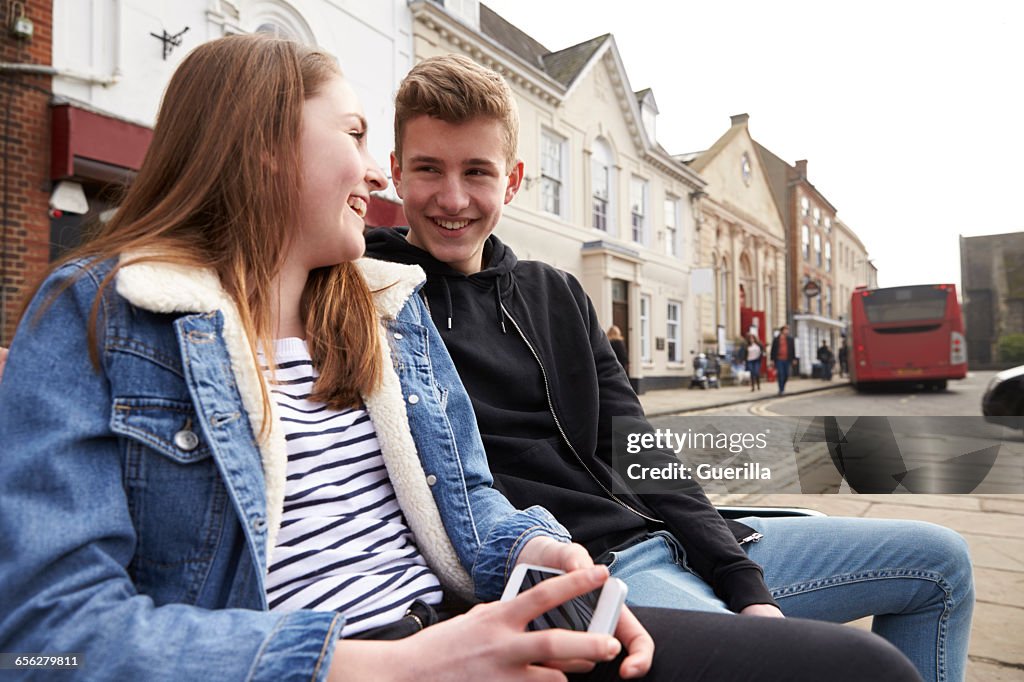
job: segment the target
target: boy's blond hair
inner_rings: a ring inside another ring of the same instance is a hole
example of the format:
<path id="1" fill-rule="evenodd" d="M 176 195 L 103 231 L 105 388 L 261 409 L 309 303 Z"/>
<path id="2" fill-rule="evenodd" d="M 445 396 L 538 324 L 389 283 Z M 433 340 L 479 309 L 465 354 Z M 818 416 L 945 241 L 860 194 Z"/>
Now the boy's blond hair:
<path id="1" fill-rule="evenodd" d="M 519 121 L 517 107 L 510 87 L 502 76 L 462 55 L 449 54 L 426 59 L 415 66 L 403 80 L 396 95 L 395 108 L 395 156 L 400 164 L 402 157 L 402 141 L 406 123 L 413 118 L 425 115 L 455 124 L 466 122 L 481 116 L 498 120 L 503 127 L 503 145 L 506 158 L 506 169 L 510 171 L 517 159 Z"/>

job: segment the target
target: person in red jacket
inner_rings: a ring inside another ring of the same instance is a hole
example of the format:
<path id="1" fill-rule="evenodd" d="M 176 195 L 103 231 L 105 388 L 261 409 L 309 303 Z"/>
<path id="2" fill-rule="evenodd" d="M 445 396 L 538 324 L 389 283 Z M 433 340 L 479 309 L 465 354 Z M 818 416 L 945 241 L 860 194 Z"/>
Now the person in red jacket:
<path id="1" fill-rule="evenodd" d="M 795 342 L 789 334 L 789 325 L 783 325 L 772 342 L 770 353 L 770 359 L 776 370 L 780 396 L 783 393 L 791 371 L 792 363 L 795 358 Z"/>

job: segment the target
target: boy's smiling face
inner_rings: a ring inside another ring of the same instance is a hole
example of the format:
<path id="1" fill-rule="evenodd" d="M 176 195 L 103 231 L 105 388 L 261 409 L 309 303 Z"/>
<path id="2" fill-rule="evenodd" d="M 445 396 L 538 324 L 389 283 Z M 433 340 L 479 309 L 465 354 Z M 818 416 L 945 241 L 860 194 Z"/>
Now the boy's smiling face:
<path id="1" fill-rule="evenodd" d="M 427 116 L 419 116 L 406 122 L 402 139 L 402 158 L 391 157 L 392 177 L 398 194 L 403 199 L 405 215 L 410 227 L 408 241 L 464 274 L 472 274 L 481 271 L 483 245 L 500 220 L 503 206 L 511 201 L 519 189 L 523 174 L 523 163 L 517 160 L 511 169 L 507 168 L 502 125 L 497 119 L 478 117 L 462 123 L 450 123 Z"/>

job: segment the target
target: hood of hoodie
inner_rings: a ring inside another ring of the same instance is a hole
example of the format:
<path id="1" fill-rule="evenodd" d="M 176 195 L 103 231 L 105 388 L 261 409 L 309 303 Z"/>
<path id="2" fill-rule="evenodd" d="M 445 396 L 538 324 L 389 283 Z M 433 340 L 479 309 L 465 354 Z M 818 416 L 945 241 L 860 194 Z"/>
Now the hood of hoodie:
<path id="1" fill-rule="evenodd" d="M 466 275 L 433 257 L 430 253 L 409 243 L 407 239 L 409 227 L 377 228 L 366 232 L 366 256 L 375 259 L 420 266 L 427 275 L 427 288 L 440 288 L 446 302 L 446 312 L 447 328 L 451 330 L 456 322 L 453 317 L 452 294 L 461 286 L 471 286 L 478 289 L 494 291 L 496 322 L 506 331 L 505 316 L 501 308 L 502 299 L 508 296 L 514 285 L 513 271 L 518 261 L 512 250 L 508 248 L 492 233 L 485 242 L 483 254 L 486 266 L 478 273 Z"/>

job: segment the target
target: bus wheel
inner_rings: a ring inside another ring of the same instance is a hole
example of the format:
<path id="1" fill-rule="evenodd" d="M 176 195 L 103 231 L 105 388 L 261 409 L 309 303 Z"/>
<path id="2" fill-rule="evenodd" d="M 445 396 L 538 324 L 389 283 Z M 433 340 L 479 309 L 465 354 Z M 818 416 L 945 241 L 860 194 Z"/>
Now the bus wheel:
<path id="1" fill-rule="evenodd" d="M 944 380 L 936 380 L 928 383 L 928 387 L 935 391 L 944 391 L 947 389 L 948 381 L 943 379 Z"/>

